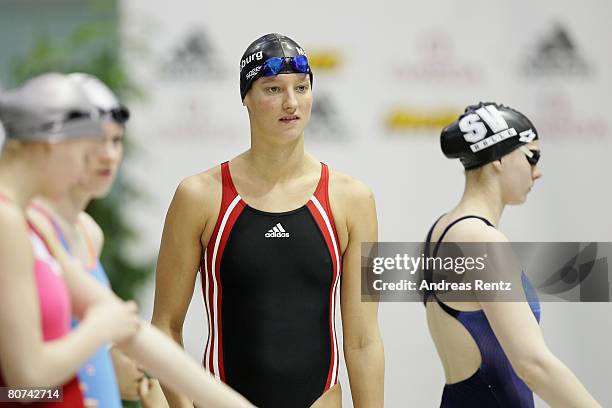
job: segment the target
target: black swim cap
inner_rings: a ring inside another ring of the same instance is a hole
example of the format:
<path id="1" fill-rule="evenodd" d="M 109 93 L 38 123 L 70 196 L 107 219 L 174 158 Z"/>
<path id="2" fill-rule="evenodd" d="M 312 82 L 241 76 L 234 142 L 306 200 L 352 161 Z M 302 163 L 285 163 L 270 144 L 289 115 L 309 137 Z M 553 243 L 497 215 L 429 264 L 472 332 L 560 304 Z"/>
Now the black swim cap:
<path id="1" fill-rule="evenodd" d="M 276 57 L 284 58 L 293 57 L 300 55 L 306 55 L 304 50 L 297 43 L 287 36 L 275 33 L 271 33 L 260 37 L 248 46 L 241 59 L 240 66 L 240 87 L 241 99 L 244 100 L 246 94 L 255 80 L 262 76 L 262 66 L 269 58 Z M 297 71 L 291 69 L 290 65 L 286 65 L 284 69 L 279 73 L 296 73 Z M 310 82 L 312 87 L 313 76 L 312 71 L 309 70 Z"/>
<path id="2" fill-rule="evenodd" d="M 523 114 L 506 106 L 491 102 L 481 102 L 477 105 L 471 105 L 466 108 L 464 114 L 442 131 L 440 141 L 442 150 L 447 158 L 459 158 L 466 170 L 477 168 L 498 159 L 523 145 L 538 139 L 537 131 L 531 121 Z"/>

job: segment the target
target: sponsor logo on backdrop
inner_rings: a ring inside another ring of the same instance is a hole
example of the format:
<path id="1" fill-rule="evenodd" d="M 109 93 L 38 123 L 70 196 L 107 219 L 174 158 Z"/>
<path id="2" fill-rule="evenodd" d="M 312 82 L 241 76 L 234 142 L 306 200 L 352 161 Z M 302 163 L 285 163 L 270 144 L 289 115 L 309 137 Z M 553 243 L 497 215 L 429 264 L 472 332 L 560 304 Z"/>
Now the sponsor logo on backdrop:
<path id="1" fill-rule="evenodd" d="M 462 110 L 456 108 L 444 107 L 421 108 L 401 106 L 397 106 L 390 109 L 388 114 L 384 117 L 384 126 L 387 131 L 395 133 L 408 132 L 424 132 L 434 134 L 439 134 L 442 129 L 457 119 Z"/>
<path id="2" fill-rule="evenodd" d="M 483 80 L 483 71 L 478 65 L 465 61 L 461 57 L 457 57 L 452 37 L 448 32 L 440 30 L 428 30 L 417 37 L 412 48 L 405 49 L 403 54 L 415 55 L 411 58 L 401 58 L 393 67 L 392 73 L 396 79 L 424 82 L 448 81 L 450 83 L 473 83 Z"/>
<path id="3" fill-rule="evenodd" d="M 315 51 L 308 54 L 308 58 L 309 64 L 314 74 L 320 73 L 335 73 L 341 67 L 342 63 L 341 57 L 337 52 L 331 51 Z"/>
<path id="4" fill-rule="evenodd" d="M 227 77 L 228 70 L 226 65 L 220 59 L 215 48 L 204 30 L 199 29 L 192 29 L 173 46 L 162 61 L 161 70 L 164 77 L 174 80 L 199 80 L 218 79 Z"/>
<path id="5" fill-rule="evenodd" d="M 347 128 L 340 116 L 336 108 L 335 102 L 330 94 L 324 91 L 317 91 L 314 98 L 311 113 L 311 118 L 308 126 L 305 132 L 307 138 L 313 140 L 319 140 L 329 142 L 336 142 L 345 140 L 349 137 Z"/>
<path id="6" fill-rule="evenodd" d="M 325 86 L 324 82 L 318 82 L 319 75 L 323 76 L 327 78 L 337 74 L 342 64 L 342 60 L 340 54 L 331 50 L 315 50 L 307 53 L 309 63 L 314 75 L 314 97 L 310 121 L 305 133 L 306 137 L 311 140 L 330 142 L 341 142 L 346 140 L 350 137 L 348 128 L 338 111 L 335 99 L 331 92 Z"/>
<path id="7" fill-rule="evenodd" d="M 569 30 L 565 26 L 558 24 L 547 33 L 540 38 L 524 60 L 521 70 L 526 77 L 587 77 L 594 71 L 590 63 L 585 59 L 580 48 L 570 34 Z"/>
<path id="8" fill-rule="evenodd" d="M 584 104 L 571 97 L 569 93 L 558 90 L 546 93 L 539 96 L 537 106 L 534 117 L 534 123 L 540 135 L 547 139 L 568 139 L 584 141 L 590 140 L 594 141 L 606 138 L 610 135 L 610 124 L 609 119 L 605 116 L 597 113 L 590 109 L 588 104 Z"/>
<path id="9" fill-rule="evenodd" d="M 183 142 L 196 143 L 215 140 L 226 142 L 232 140 L 248 139 L 248 130 L 246 134 L 240 124 L 230 118 L 215 106 L 219 93 L 218 89 L 211 95 L 207 92 L 189 89 L 179 93 L 172 93 L 172 103 L 165 102 L 161 111 L 152 120 L 156 122 L 152 130 L 163 139 L 171 139 L 173 143 Z M 223 91 L 224 94 L 234 98 L 236 105 L 240 103 L 238 92 Z M 198 144 L 198 148 L 203 146 Z"/>

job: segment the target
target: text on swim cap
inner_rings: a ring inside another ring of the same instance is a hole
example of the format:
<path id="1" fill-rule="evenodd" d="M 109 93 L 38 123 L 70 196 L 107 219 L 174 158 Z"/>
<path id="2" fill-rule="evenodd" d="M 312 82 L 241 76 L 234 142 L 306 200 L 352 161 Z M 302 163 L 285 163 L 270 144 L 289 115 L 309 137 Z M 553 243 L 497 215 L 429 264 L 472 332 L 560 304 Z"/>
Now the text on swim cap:
<path id="1" fill-rule="evenodd" d="M 281 41 L 281 46 L 283 50 L 290 50 L 291 48 L 295 48 L 295 49 L 299 55 L 306 55 L 305 51 L 300 47 L 295 44 L 285 41 Z"/>
<path id="2" fill-rule="evenodd" d="M 263 59 L 263 51 L 259 51 L 257 52 L 252 54 L 246 57 L 245 59 L 241 60 L 240 67 L 240 71 L 242 71 L 246 65 L 253 61 L 254 59 L 259 60 Z"/>
<path id="3" fill-rule="evenodd" d="M 465 140 L 470 143 L 475 143 L 485 138 L 487 134 L 487 129 L 481 120 L 485 122 L 494 133 L 497 133 L 509 128 L 507 123 L 497 108 L 493 105 L 486 105 L 476 110 L 475 112 L 465 116 L 459 121 L 459 128 L 464 134 Z"/>
<path id="4" fill-rule="evenodd" d="M 486 148 L 498 143 L 504 140 L 517 135 L 517 131 L 513 128 L 509 128 L 493 135 L 485 139 L 471 145 L 470 144 L 470 149 L 475 153 Z"/>
<path id="5" fill-rule="evenodd" d="M 502 141 L 508 138 L 513 137 L 517 135 L 515 128 L 509 128 L 493 135 L 485 139 L 471 145 L 470 144 L 470 149 L 475 153 L 486 148 Z M 519 141 L 525 143 L 529 143 L 535 139 L 536 135 L 531 128 L 519 134 Z"/>

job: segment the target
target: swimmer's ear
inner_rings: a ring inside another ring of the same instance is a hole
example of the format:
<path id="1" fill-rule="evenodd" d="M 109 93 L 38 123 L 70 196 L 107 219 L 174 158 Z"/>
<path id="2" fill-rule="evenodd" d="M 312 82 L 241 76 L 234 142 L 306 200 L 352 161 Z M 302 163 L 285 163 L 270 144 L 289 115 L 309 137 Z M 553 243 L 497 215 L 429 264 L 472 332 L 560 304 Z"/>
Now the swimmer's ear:
<path id="1" fill-rule="evenodd" d="M 248 92 L 245 96 L 245 97 L 242 102 L 242 105 L 248 108 L 248 102 L 250 97 Z"/>
<path id="2" fill-rule="evenodd" d="M 492 161 L 491 164 L 492 165 L 494 170 L 500 172 L 502 171 L 502 158 L 499 158 L 499 159 Z"/>

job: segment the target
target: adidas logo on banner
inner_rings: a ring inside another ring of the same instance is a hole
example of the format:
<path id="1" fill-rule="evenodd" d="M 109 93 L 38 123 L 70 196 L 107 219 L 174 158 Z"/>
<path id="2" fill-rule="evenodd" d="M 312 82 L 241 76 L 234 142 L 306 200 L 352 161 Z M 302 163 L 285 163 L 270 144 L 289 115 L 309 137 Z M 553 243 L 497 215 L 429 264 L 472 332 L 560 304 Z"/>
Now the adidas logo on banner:
<path id="1" fill-rule="evenodd" d="M 223 78 L 225 74 L 224 64 L 220 59 L 216 50 L 205 31 L 197 28 L 190 32 L 182 39 L 177 44 L 172 50 L 168 51 L 162 62 L 161 70 L 165 77 L 174 80 L 190 80 L 213 79 Z"/>
<path id="2" fill-rule="evenodd" d="M 542 39 L 533 51 L 525 60 L 523 67 L 524 74 L 527 76 L 545 77 L 553 75 L 567 77 L 571 76 L 576 77 L 585 77 L 591 74 L 592 69 L 589 63 L 585 60 L 576 44 L 569 34 L 568 30 L 563 26 L 560 25 L 555 27 L 551 33 Z"/>
<path id="3" fill-rule="evenodd" d="M 268 231 L 265 235 L 266 238 L 289 238 L 290 234 L 287 232 L 285 230 L 280 223 L 277 223 L 273 228 Z"/>
<path id="4" fill-rule="evenodd" d="M 318 93 L 316 103 L 312 104 L 311 119 L 309 129 L 309 137 L 311 141 L 313 138 L 327 141 L 340 142 L 345 138 L 347 133 L 345 123 L 340 118 L 336 104 L 330 94 Z"/>

